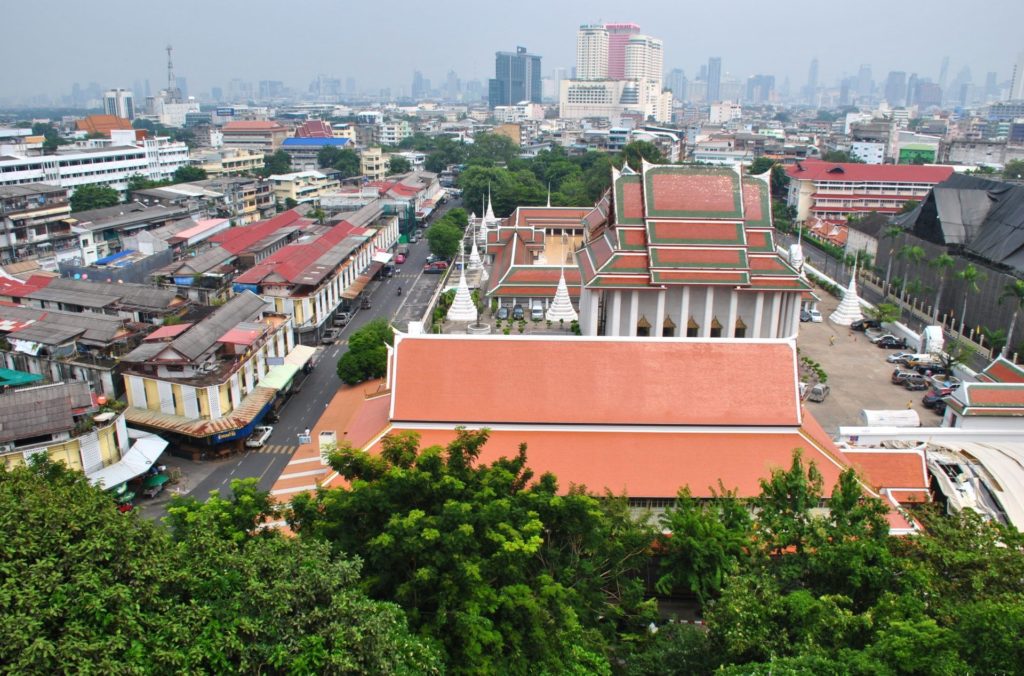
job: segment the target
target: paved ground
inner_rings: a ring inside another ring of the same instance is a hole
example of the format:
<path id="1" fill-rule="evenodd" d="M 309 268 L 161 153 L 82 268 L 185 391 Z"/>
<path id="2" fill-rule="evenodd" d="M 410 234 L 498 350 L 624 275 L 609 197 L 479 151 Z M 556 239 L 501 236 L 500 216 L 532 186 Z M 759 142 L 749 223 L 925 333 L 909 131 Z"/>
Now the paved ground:
<path id="1" fill-rule="evenodd" d="M 807 402 L 807 407 L 829 434 L 835 435 L 840 425 L 859 425 L 861 409 L 906 409 L 909 401 L 918 412 L 924 425 L 936 423 L 941 419 L 920 403 L 925 392 L 918 391 L 912 392 L 889 382 L 894 366 L 884 359 L 895 351 L 877 348 L 861 333 L 830 323 L 829 317 L 839 301 L 820 289 L 815 291 L 823 300 L 819 307 L 825 319 L 824 323 L 801 323 L 798 344 L 802 355 L 819 362 L 827 374 L 832 393 L 823 403 Z M 834 346 L 828 339 L 835 337 Z"/>

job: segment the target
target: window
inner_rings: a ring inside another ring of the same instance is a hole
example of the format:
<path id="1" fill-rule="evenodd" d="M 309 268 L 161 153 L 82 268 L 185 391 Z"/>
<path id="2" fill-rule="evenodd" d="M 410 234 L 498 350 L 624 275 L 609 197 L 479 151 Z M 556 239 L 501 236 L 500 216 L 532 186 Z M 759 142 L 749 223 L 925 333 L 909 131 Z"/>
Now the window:
<path id="1" fill-rule="evenodd" d="M 688 321 L 687 328 L 686 337 L 698 337 L 700 328 L 691 315 Z"/>
<path id="2" fill-rule="evenodd" d="M 718 338 L 722 336 L 722 325 L 715 316 L 712 321 L 711 327 L 710 336 L 714 338 Z"/>

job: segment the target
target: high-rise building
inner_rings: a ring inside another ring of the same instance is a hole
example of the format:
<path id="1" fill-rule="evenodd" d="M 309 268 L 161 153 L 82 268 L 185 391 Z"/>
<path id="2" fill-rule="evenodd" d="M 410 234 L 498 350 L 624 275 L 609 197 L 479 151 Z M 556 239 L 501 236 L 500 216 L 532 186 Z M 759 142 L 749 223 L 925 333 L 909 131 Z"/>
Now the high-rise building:
<path id="1" fill-rule="evenodd" d="M 817 58 L 813 58 L 810 64 L 807 84 L 805 88 L 805 100 L 808 104 L 815 105 L 817 102 L 817 95 L 819 75 L 819 63 Z"/>
<path id="2" fill-rule="evenodd" d="M 633 35 L 628 38 L 625 53 L 625 62 L 624 77 L 610 79 L 644 79 L 656 83 L 660 93 L 663 76 L 663 45 L 660 39 L 644 35 Z"/>
<path id="3" fill-rule="evenodd" d="M 707 102 L 712 103 L 717 102 L 721 100 L 721 57 L 711 57 L 708 62 L 707 73 L 707 91 L 706 98 Z"/>
<path id="4" fill-rule="evenodd" d="M 604 25 L 580 25 L 577 35 L 577 45 L 576 74 L 574 79 L 581 80 L 600 80 L 609 79 L 609 33 Z M 625 60 L 623 44 L 623 68 Z"/>
<path id="5" fill-rule="evenodd" d="M 673 68 L 669 73 L 666 80 L 666 88 L 672 91 L 675 99 L 679 101 L 687 101 L 687 79 L 683 70 L 678 68 Z"/>
<path id="6" fill-rule="evenodd" d="M 615 80 L 619 80 L 629 78 L 626 74 L 627 48 L 631 36 L 639 34 L 640 28 L 637 24 L 629 23 L 611 23 L 604 25 L 608 36 L 607 78 Z"/>
<path id="7" fill-rule="evenodd" d="M 872 79 L 872 73 L 870 65 L 862 64 L 859 69 L 857 79 L 857 97 L 865 100 L 870 98 L 873 92 L 874 87 L 874 83 Z"/>
<path id="8" fill-rule="evenodd" d="M 108 90 L 104 93 L 103 102 L 104 111 L 107 115 L 111 115 L 130 120 L 135 120 L 134 98 L 131 90 L 118 88 Z"/>
<path id="9" fill-rule="evenodd" d="M 1013 68 L 1010 91 L 1009 94 L 1009 100 L 1015 101 L 1024 100 L 1024 51 L 1019 53 Z"/>
<path id="10" fill-rule="evenodd" d="M 940 88 L 945 89 L 948 80 L 949 64 L 949 55 L 943 57 L 941 64 L 938 83 Z"/>
<path id="11" fill-rule="evenodd" d="M 411 97 L 415 100 L 423 98 L 427 95 L 428 87 L 425 83 L 425 80 L 421 72 L 417 70 L 418 71 L 414 71 L 411 88 Z"/>
<path id="12" fill-rule="evenodd" d="M 907 92 L 906 73 L 902 71 L 891 71 L 888 75 L 885 86 L 884 96 L 886 101 L 892 106 L 901 106 L 905 105 Z"/>
<path id="13" fill-rule="evenodd" d="M 758 74 L 748 78 L 746 85 L 746 93 L 745 98 L 747 102 L 754 103 L 765 103 L 771 101 L 774 95 L 775 79 L 773 75 Z"/>
<path id="14" fill-rule="evenodd" d="M 489 81 L 488 100 L 490 107 L 518 104 L 523 101 L 542 103 L 541 56 L 528 53 L 525 47 L 517 46 L 516 52 L 497 52 L 495 56 L 495 77 Z"/>

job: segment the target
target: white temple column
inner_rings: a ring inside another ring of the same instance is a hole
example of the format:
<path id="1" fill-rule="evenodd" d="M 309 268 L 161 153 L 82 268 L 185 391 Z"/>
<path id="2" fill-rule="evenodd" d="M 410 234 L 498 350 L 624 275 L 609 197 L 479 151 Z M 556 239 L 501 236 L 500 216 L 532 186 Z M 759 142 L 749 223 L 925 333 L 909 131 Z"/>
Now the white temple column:
<path id="1" fill-rule="evenodd" d="M 690 286 L 688 285 L 683 287 L 680 310 L 680 317 L 679 324 L 681 336 L 687 336 L 690 311 Z"/>
<path id="2" fill-rule="evenodd" d="M 606 326 L 606 335 L 613 336 L 617 336 L 621 335 L 621 290 L 616 290 L 612 292 L 612 304 L 609 323 Z"/>
<path id="3" fill-rule="evenodd" d="M 633 337 L 637 336 L 637 324 L 639 316 L 639 290 L 632 290 L 630 293 L 630 302 L 628 318 L 629 319 L 628 336 Z"/>
<path id="4" fill-rule="evenodd" d="M 585 335 L 597 335 L 599 323 L 599 303 L 600 299 L 598 293 L 590 290 L 586 290 L 588 297 L 589 312 L 588 317 L 588 330 L 586 328 L 581 332 Z"/>
<path id="5" fill-rule="evenodd" d="M 735 289 L 730 292 L 730 300 L 728 324 L 725 334 L 727 337 L 734 338 L 735 336 L 735 328 L 737 319 L 738 301 L 738 293 Z"/>
<path id="6" fill-rule="evenodd" d="M 799 325 L 800 305 L 801 299 L 799 294 L 790 294 L 793 300 L 793 306 L 790 318 L 791 320 L 791 325 L 790 336 L 795 337 L 799 335 Z"/>
<path id="7" fill-rule="evenodd" d="M 714 314 L 714 286 L 710 285 L 706 287 L 705 299 L 704 318 L 701 328 L 701 337 L 710 337 L 711 325 Z"/>
<path id="8" fill-rule="evenodd" d="M 657 300 L 656 315 L 652 333 L 653 336 L 661 337 L 664 331 L 665 311 L 666 296 L 667 292 L 664 288 L 658 291 Z"/>
<path id="9" fill-rule="evenodd" d="M 759 290 L 756 294 L 753 330 L 752 337 L 759 338 L 763 337 L 763 329 L 762 324 L 763 318 L 764 292 Z"/>
<path id="10" fill-rule="evenodd" d="M 773 292 L 772 297 L 771 314 L 770 319 L 769 338 L 778 338 L 778 333 L 780 310 L 780 292 Z"/>

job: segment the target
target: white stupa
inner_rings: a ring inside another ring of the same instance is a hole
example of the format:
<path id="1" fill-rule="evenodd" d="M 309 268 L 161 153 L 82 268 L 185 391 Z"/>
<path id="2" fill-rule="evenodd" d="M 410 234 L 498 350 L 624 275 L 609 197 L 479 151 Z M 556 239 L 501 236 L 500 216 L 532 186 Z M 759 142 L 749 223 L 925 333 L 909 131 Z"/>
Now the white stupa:
<path id="1" fill-rule="evenodd" d="M 546 320 L 555 322 L 562 320 L 569 322 L 574 321 L 578 319 L 578 315 L 572 306 L 564 276 L 564 267 L 563 269 L 553 301 L 545 314 Z"/>
<path id="2" fill-rule="evenodd" d="M 856 268 L 854 268 L 850 282 L 838 307 L 830 316 L 830 321 L 838 325 L 845 326 L 849 326 L 854 322 L 863 319 L 859 297 L 856 288 Z"/>
<path id="3" fill-rule="evenodd" d="M 460 270 L 459 283 L 457 287 L 455 296 L 447 314 L 447 320 L 454 321 L 476 322 L 478 318 L 478 311 L 472 299 L 465 277 L 465 268 L 464 264 Z"/>
<path id="4" fill-rule="evenodd" d="M 468 270 L 479 270 L 483 268 L 483 264 L 479 252 L 477 239 L 475 232 L 471 237 L 472 243 L 471 250 L 468 262 Z M 476 230 L 476 225 L 474 224 L 474 231 Z"/>

